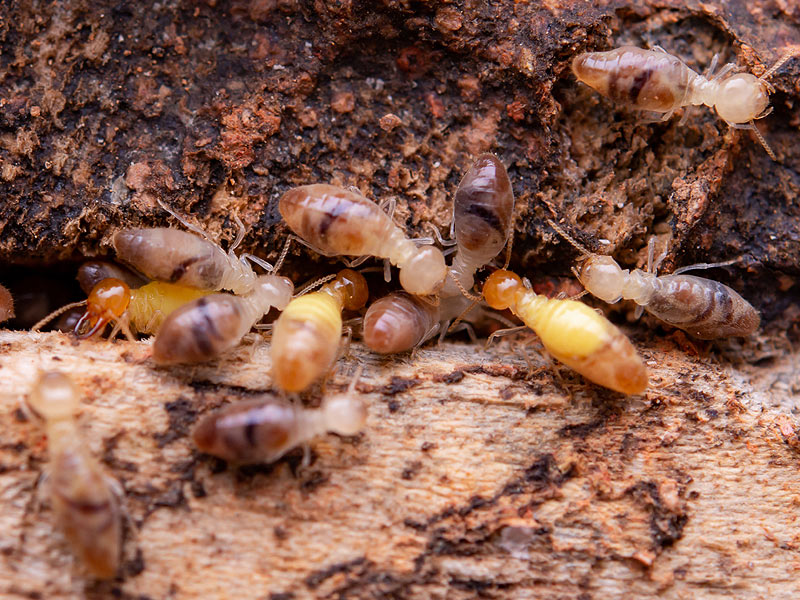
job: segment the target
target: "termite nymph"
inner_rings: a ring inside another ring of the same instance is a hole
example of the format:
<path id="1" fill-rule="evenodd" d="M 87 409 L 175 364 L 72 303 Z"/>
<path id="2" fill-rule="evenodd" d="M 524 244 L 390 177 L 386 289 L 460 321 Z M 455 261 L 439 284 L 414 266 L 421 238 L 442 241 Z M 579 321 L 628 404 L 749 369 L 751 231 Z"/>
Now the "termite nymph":
<path id="1" fill-rule="evenodd" d="M 694 265 L 676 270 L 674 274 L 658 276 L 650 271 L 622 269 L 612 257 L 591 253 L 568 235 L 556 224 L 550 221 L 551 226 L 583 254 L 583 259 L 575 274 L 589 293 L 608 303 L 615 303 L 622 299 L 632 300 L 653 316 L 700 339 L 710 339 L 752 335 L 760 326 L 760 315 L 754 307 L 731 288 L 719 282 L 704 278 L 681 273 L 699 266 L 710 267 L 716 265 Z M 649 266 L 653 263 L 651 243 L 649 250 Z"/>
<path id="2" fill-rule="evenodd" d="M 236 216 L 239 230 L 235 240 L 227 252 L 209 238 L 203 230 L 191 224 L 163 203 L 159 204 L 193 233 L 169 227 L 124 229 L 117 232 L 113 238 L 113 244 L 119 259 L 135 268 L 151 279 L 207 290 L 230 290 L 238 294 L 248 293 L 256 283 L 256 275 L 249 263 L 254 262 L 268 270 L 273 270 L 270 264 L 249 254 L 237 257 L 234 252 L 241 242 L 245 233 L 244 226 Z"/>
<path id="3" fill-rule="evenodd" d="M 754 121 L 769 114 L 769 94 L 774 88 L 765 80 L 795 54 L 790 52 L 781 58 L 760 77 L 747 73 L 728 74 L 737 66 L 729 63 L 715 74 L 716 56 L 713 62 L 708 79 L 687 66 L 684 62 L 661 49 L 647 50 L 631 46 L 625 46 L 610 51 L 583 53 L 573 59 L 572 68 L 577 79 L 614 101 L 642 110 L 666 113 L 665 120 L 678 108 L 693 105 L 705 105 L 716 110 L 719 117 L 734 127 L 753 130 L 772 159 L 776 159 L 774 154 L 754 125 Z"/>
<path id="4" fill-rule="evenodd" d="M 296 392 L 304 390 L 330 370 L 337 356 L 342 335 L 342 310 L 358 310 L 364 306 L 368 298 L 368 289 L 363 275 L 350 269 L 344 269 L 317 291 L 294 298 L 286 307 L 274 324 L 271 344 L 272 372 L 275 383 L 282 389 L 289 392 Z"/>
<path id="5" fill-rule="evenodd" d="M 440 306 L 403 292 L 393 292 L 371 304 L 364 317 L 363 326 L 363 338 L 365 343 L 371 350 L 383 354 L 391 354 L 407 351 L 425 342 L 439 329 Z"/>
<path id="6" fill-rule="evenodd" d="M 367 412 L 365 403 L 354 394 L 356 375 L 346 393 L 334 394 L 324 400 L 319 409 L 305 409 L 284 399 L 272 396 L 244 401 L 229 405 L 202 418 L 191 433 L 195 445 L 203 452 L 236 464 L 268 463 L 276 460 L 292 449 L 306 443 L 316 436 L 331 432 L 341 435 L 354 435 L 362 429 L 366 420 Z"/>
<path id="7" fill-rule="evenodd" d="M 158 364 L 196 363 L 210 360 L 238 344 L 246 333 L 273 307 L 283 310 L 291 300 L 294 289 L 293 283 L 287 278 L 275 275 L 264 275 L 259 277 L 252 291 L 242 296 L 218 293 L 202 297 L 182 306 L 169 315 L 158 330 L 153 343 L 153 359 Z"/>
<path id="8" fill-rule="evenodd" d="M 90 455 L 76 419 L 79 399 L 78 392 L 70 378 L 61 372 L 45 372 L 40 375 L 34 386 L 28 402 L 33 413 L 44 421 L 48 442 L 49 463 L 46 483 L 51 493 L 51 504 L 57 520 L 73 550 L 93 576 L 104 579 L 113 578 L 118 571 L 122 544 L 122 513 L 117 492 L 119 484 L 108 476 L 94 457 Z"/>
<path id="9" fill-rule="evenodd" d="M 360 194 L 327 184 L 313 184 L 290 189 L 280 199 L 279 210 L 284 220 L 295 234 L 315 250 L 326 256 L 373 256 L 387 259 L 398 267 L 401 286 L 409 293 L 420 295 L 435 294 L 443 285 L 447 271 L 442 253 L 439 249 L 429 245 L 418 247 L 377 205 Z"/>
<path id="10" fill-rule="evenodd" d="M 143 333 L 155 333 L 158 329 L 166 316 L 181 306 L 200 297 L 207 295 L 208 291 L 162 282 L 152 282 L 132 291 L 124 281 L 108 278 L 95 285 L 86 301 L 86 311 L 75 327 L 75 334 L 82 339 L 92 337 L 102 332 L 108 323 L 113 322 L 131 339 L 131 330 Z"/>
<path id="11" fill-rule="evenodd" d="M 505 270 L 497 270 L 484 283 L 483 293 L 488 305 L 497 310 L 509 309 L 537 334 L 545 348 L 553 357 L 595 383 L 624 394 L 638 394 L 646 389 L 648 381 L 646 368 L 641 358 L 627 337 L 607 319 L 585 304 L 572 300 L 549 299 L 536 294 L 515 274 Z"/>

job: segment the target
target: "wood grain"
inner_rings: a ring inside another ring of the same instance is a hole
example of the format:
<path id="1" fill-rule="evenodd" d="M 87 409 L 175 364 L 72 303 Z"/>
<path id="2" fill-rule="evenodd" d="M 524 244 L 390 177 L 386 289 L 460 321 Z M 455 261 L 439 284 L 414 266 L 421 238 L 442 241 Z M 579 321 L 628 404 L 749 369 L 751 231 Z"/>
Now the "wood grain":
<path id="1" fill-rule="evenodd" d="M 720 351 L 697 357 L 669 340 L 638 340 L 651 369 L 651 386 L 645 396 L 624 398 L 591 385 L 562 368 L 559 379 L 534 350 L 532 374 L 515 342 L 506 341 L 487 351 L 457 343 L 419 351 L 415 357 L 378 358 L 355 345 L 327 387 L 342 390 L 356 360 L 366 365 L 358 388 L 369 400 L 368 428 L 356 438 L 322 437 L 312 444 L 311 465 L 302 467 L 300 450 L 272 465 L 235 469 L 195 452 L 187 435 L 197 416 L 217 406 L 270 389 L 268 346 L 258 338 L 216 364 L 191 368 L 155 369 L 149 358 L 149 342 L 74 342 L 66 335 L 0 332 L 0 594 L 4 598 L 475 598 L 794 598 L 798 595 L 800 482 L 794 417 L 800 384 L 796 353 L 766 360 L 763 366 L 731 365 Z M 103 585 L 86 579 L 54 526 L 47 504 L 33 511 L 34 486 L 46 460 L 46 445 L 35 422 L 25 420 L 19 409 L 39 368 L 62 370 L 72 375 L 84 394 L 83 417 L 88 442 L 126 489 L 128 509 L 137 531 L 127 536 L 122 577 Z"/>

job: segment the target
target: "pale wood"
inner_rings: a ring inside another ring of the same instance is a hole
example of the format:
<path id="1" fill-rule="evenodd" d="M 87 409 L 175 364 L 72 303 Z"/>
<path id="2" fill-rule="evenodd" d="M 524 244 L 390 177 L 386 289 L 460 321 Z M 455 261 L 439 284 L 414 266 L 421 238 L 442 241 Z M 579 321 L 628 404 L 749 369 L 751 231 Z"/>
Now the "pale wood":
<path id="1" fill-rule="evenodd" d="M 638 343 L 651 366 L 652 384 L 645 397 L 626 398 L 605 392 L 562 369 L 562 384 L 547 367 L 526 378 L 526 360 L 508 340 L 486 351 L 476 346 L 449 344 L 400 358 L 381 359 L 355 345 L 328 388 L 342 389 L 354 359 L 366 363 L 359 389 L 369 397 L 368 429 L 359 438 L 322 437 L 312 444 L 315 461 L 293 473 L 300 455 L 266 468 L 212 472 L 219 463 L 197 456 L 186 433 L 193 415 L 270 386 L 268 346 L 261 342 L 242 347 L 221 363 L 193 368 L 156 369 L 148 359 L 149 342 L 73 342 L 67 335 L 0 332 L 0 598 L 304 598 L 319 597 L 498 598 L 796 598 L 800 592 L 800 477 L 793 425 L 800 387 L 798 355 L 784 352 L 760 367 L 732 363 L 715 353 L 698 358 L 668 339 Z M 46 447 L 36 423 L 22 421 L 17 412 L 39 368 L 57 368 L 72 375 L 84 393 L 83 416 L 88 440 L 126 489 L 128 509 L 139 530 L 126 540 L 125 578 L 100 584 L 86 579 L 54 528 L 48 507 L 30 511 L 34 485 L 44 463 Z M 531 543 L 508 543 L 515 532 Z M 141 573 L 135 573 L 137 550 L 143 559 Z M 531 352 L 531 361 L 544 368 L 543 359 Z"/>

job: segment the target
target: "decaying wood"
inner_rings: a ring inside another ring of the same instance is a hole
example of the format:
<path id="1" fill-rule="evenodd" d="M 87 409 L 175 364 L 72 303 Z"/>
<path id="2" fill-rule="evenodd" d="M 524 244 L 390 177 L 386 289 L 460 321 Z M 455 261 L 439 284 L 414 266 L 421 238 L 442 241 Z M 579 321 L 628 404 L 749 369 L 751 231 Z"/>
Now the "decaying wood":
<path id="1" fill-rule="evenodd" d="M 199 414 L 270 388 L 268 346 L 258 339 L 216 364 L 187 368 L 156 369 L 149 359 L 149 342 L 74 342 L 66 335 L 1 332 L 0 371 L 3 381 L 0 423 L 0 594 L 5 598 L 288 598 L 326 597 L 339 598 L 631 598 L 797 598 L 798 590 L 800 487 L 796 407 L 800 392 L 799 356 L 788 351 L 762 360 L 769 368 L 730 363 L 742 350 L 730 344 L 725 352 L 687 343 L 680 333 L 668 339 L 643 335 L 637 341 L 651 368 L 652 385 L 643 397 L 625 398 L 590 385 L 562 368 L 558 379 L 531 346 L 532 373 L 513 342 L 505 341 L 483 353 L 459 343 L 419 351 L 415 357 L 383 359 L 355 345 L 328 387 L 343 390 L 355 359 L 366 365 L 359 389 L 370 401 L 367 430 L 354 438 L 323 437 L 313 443 L 311 465 L 303 467 L 299 450 L 271 466 L 234 469 L 194 451 L 187 434 Z M 128 509 L 137 531 L 127 536 L 122 578 L 106 585 L 88 582 L 57 533 L 47 506 L 32 510 L 34 486 L 47 453 L 39 428 L 18 410 L 39 368 L 70 372 L 84 393 L 83 421 L 93 448 L 126 490 Z"/>

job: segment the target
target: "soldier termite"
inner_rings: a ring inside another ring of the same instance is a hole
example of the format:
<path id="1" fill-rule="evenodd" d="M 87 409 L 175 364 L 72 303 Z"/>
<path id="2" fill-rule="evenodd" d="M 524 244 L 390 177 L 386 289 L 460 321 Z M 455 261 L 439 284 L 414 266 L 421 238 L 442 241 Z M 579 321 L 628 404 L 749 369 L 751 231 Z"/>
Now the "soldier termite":
<path id="1" fill-rule="evenodd" d="M 1 323 L 14 317 L 14 301 L 12 296 L 8 289 L 4 286 L 0 284 L 0 323 Z"/>
<path id="2" fill-rule="evenodd" d="M 755 332 L 760 324 L 760 316 L 754 307 L 731 288 L 717 281 L 681 273 L 694 268 L 704 268 L 723 265 L 728 263 L 693 265 L 676 270 L 673 274 L 659 276 L 651 272 L 653 260 L 653 244 L 649 248 L 648 271 L 622 269 L 612 257 L 591 253 L 553 222 L 548 221 L 556 231 L 582 253 L 582 262 L 575 274 L 589 293 L 608 303 L 615 303 L 622 299 L 630 299 L 660 320 L 701 339 L 710 339 L 737 336 L 746 336 Z"/>
<path id="3" fill-rule="evenodd" d="M 258 278 L 255 286 L 247 295 L 238 296 L 230 294 L 217 293 L 199 298 L 180 307 L 166 318 L 157 333 L 153 345 L 153 359 L 158 364 L 196 363 L 210 360 L 238 344 L 246 333 L 273 307 L 283 311 L 291 300 L 294 289 L 293 283 L 287 278 L 275 275 L 263 275 Z"/>
<path id="4" fill-rule="evenodd" d="M 367 412 L 365 403 L 355 395 L 355 387 L 358 377 L 357 373 L 346 392 L 332 395 L 324 399 L 320 409 L 306 409 L 284 399 L 272 395 L 231 404 L 202 418 L 192 432 L 193 441 L 200 451 L 236 464 L 268 463 L 276 460 L 292 449 L 306 443 L 316 436 L 331 432 L 341 435 L 354 435 L 362 429 L 366 420 Z"/>
<path id="5" fill-rule="evenodd" d="M 514 197 L 507 171 L 501 161 L 491 153 L 479 156 L 461 180 L 454 197 L 453 224 L 457 248 L 445 285 L 439 293 L 440 303 L 434 303 L 399 292 L 391 293 L 372 304 L 364 317 L 364 340 L 368 347 L 379 353 L 393 353 L 409 350 L 421 344 L 442 327 L 446 331 L 448 322 L 463 314 L 470 304 L 463 294 L 473 287 L 475 272 L 496 257 L 506 246 L 512 232 Z M 481 314 L 481 309 L 470 312 L 474 319 Z"/>
<path id="6" fill-rule="evenodd" d="M 439 249 L 429 245 L 418 247 L 414 242 L 406 237 L 404 233 L 379 206 L 358 193 L 327 184 L 313 184 L 290 189 L 280 199 L 279 210 L 284 220 L 295 234 L 314 250 L 326 256 L 373 256 L 387 259 L 398 267 L 401 286 L 409 293 L 423 295 L 435 294 L 443 285 L 447 271 L 443 255 Z"/>
<path id="7" fill-rule="evenodd" d="M 282 389 L 289 392 L 296 392 L 304 390 L 330 370 L 337 356 L 342 335 L 342 310 L 358 310 L 364 306 L 368 298 L 368 289 L 363 275 L 350 269 L 344 269 L 317 291 L 294 298 L 285 308 L 274 324 L 271 345 L 272 372 L 275 383 Z"/>
<path id="8" fill-rule="evenodd" d="M 89 452 L 76 418 L 79 399 L 78 392 L 70 378 L 61 372 L 45 372 L 40 375 L 33 388 L 28 404 L 34 414 L 43 420 L 47 432 L 49 461 L 46 483 L 51 494 L 51 504 L 58 522 L 73 550 L 94 577 L 105 579 L 114 577 L 119 568 L 122 540 L 122 512 L 119 501 L 120 487 L 118 482 L 107 475 L 99 463 Z"/>
<path id="9" fill-rule="evenodd" d="M 249 254 L 244 254 L 238 257 L 233 253 L 245 235 L 244 225 L 236 217 L 239 227 L 237 237 L 227 252 L 209 238 L 203 230 L 191 224 L 161 202 L 162 207 L 194 233 L 172 228 L 144 228 L 119 230 L 114 236 L 113 244 L 119 259 L 137 269 L 151 279 L 208 290 L 230 290 L 238 294 L 248 293 L 255 286 L 257 277 L 249 263 L 250 260 L 268 270 L 273 270 L 270 264 Z"/>
<path id="10" fill-rule="evenodd" d="M 578 80 L 588 85 L 606 97 L 636 109 L 665 113 L 665 121 L 679 108 L 692 105 L 705 105 L 716 110 L 717 114 L 732 127 L 753 130 L 770 157 L 776 161 L 775 155 L 753 122 L 769 114 L 769 95 L 774 89 L 766 80 L 789 59 L 796 55 L 796 50 L 786 54 L 758 78 L 748 73 L 729 73 L 737 67 L 730 62 L 714 74 L 717 58 L 713 59 L 708 79 L 688 67 L 683 61 L 661 49 L 647 50 L 630 46 L 625 46 L 610 51 L 583 53 L 573 59 L 572 68 Z"/>
<path id="11" fill-rule="evenodd" d="M 537 334 L 546 350 L 555 358 L 593 382 L 613 390 L 627 394 L 638 394 L 646 389 L 648 381 L 646 368 L 641 358 L 627 337 L 614 325 L 603 316 L 585 304 L 572 300 L 549 299 L 534 293 L 517 275 L 506 270 L 497 270 L 489 277 L 483 287 L 483 294 L 488 305 L 497 310 L 509 309 Z"/>

